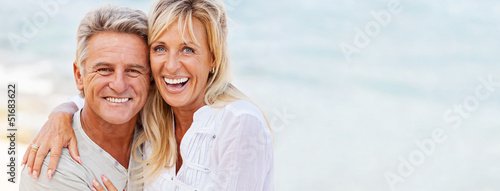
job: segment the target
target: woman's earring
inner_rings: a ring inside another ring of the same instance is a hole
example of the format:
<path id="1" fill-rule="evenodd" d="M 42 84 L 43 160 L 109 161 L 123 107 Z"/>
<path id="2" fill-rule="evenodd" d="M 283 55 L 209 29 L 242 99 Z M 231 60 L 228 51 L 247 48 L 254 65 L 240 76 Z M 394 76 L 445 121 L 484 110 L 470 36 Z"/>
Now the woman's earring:
<path id="1" fill-rule="evenodd" d="M 215 68 L 213 68 L 210 70 L 210 74 L 211 72 L 213 74 L 215 70 Z"/>

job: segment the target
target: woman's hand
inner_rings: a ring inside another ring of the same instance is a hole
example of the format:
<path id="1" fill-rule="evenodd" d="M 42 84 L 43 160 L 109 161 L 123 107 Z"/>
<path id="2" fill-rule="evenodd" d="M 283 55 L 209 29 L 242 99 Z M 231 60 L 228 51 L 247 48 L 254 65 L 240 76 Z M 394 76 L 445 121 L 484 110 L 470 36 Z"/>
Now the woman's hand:
<path id="1" fill-rule="evenodd" d="M 23 158 L 22 165 L 26 164 L 28 168 L 28 175 L 33 174 L 33 178 L 36 179 L 40 173 L 39 173 L 44 160 L 49 151 L 51 152 L 50 156 L 50 160 L 47 173 L 48 178 L 51 178 L 57 166 L 63 147 L 68 147 L 70 154 L 74 160 L 81 164 L 81 162 L 78 151 L 76 138 L 71 123 L 73 114 L 77 110 L 68 110 L 69 107 L 77 107 L 72 103 L 63 103 L 55 109 L 51 114 L 48 121 L 44 125 L 27 149 Z M 65 110 L 61 110 L 55 111 L 59 107 L 67 108 Z M 66 104 L 72 104 L 70 105 L 64 105 Z"/>
<path id="2" fill-rule="evenodd" d="M 108 191 L 117 191 L 117 188 L 103 175 L 101 175 L 102 183 L 103 181 L 105 188 L 106 186 L 106 189 L 100 185 L 95 179 L 92 180 L 93 184 L 92 189 L 92 191 L 106 191 L 107 188 Z"/>

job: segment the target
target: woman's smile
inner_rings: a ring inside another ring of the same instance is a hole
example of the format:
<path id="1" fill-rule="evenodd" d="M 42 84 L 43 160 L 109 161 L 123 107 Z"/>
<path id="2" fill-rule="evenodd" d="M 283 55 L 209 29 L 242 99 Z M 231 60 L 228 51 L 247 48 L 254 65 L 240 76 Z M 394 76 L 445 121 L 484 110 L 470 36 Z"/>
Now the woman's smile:
<path id="1" fill-rule="evenodd" d="M 170 93 L 174 94 L 181 93 L 186 87 L 189 81 L 189 78 L 185 77 L 181 78 L 169 78 L 165 77 L 163 78 L 166 84 L 166 90 Z"/>

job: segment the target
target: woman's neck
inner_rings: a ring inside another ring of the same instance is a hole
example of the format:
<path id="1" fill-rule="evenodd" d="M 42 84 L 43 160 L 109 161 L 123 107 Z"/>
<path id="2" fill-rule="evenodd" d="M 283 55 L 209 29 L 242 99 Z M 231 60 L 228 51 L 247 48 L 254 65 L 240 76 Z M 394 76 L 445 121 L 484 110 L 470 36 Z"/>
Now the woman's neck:
<path id="1" fill-rule="evenodd" d="M 176 108 L 172 108 L 174 113 L 175 120 L 175 124 L 176 130 L 179 130 L 184 132 L 188 130 L 190 127 L 193 121 L 194 113 L 199 109 L 205 105 L 203 104 L 198 104 L 200 105 L 190 107 Z"/>
<path id="2" fill-rule="evenodd" d="M 177 152 L 176 173 L 177 173 L 181 167 L 183 163 L 183 160 L 181 155 L 180 154 L 180 146 L 183 138 L 185 134 L 189 129 L 191 126 L 193 122 L 194 113 L 199 109 L 205 105 L 204 103 L 189 107 L 178 107 L 174 108 L 174 106 L 172 109 L 174 113 L 175 123 L 175 136 L 177 144 Z"/>
<path id="3" fill-rule="evenodd" d="M 204 99 L 200 98 L 189 104 L 187 106 L 177 107 L 172 107 L 173 112 L 174 114 L 175 122 L 175 126 L 176 130 L 179 130 L 183 132 L 182 134 L 184 134 L 190 127 L 193 121 L 194 113 L 199 109 L 205 105 Z"/>

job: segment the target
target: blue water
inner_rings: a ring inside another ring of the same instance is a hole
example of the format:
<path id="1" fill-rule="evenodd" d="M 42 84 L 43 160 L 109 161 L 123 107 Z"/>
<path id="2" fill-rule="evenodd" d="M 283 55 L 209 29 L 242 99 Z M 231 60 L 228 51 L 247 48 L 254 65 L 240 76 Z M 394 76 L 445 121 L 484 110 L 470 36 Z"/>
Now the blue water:
<path id="1" fill-rule="evenodd" d="M 500 129 L 499 109 L 500 87 L 495 87 L 486 99 L 480 100 L 467 118 L 463 118 L 458 129 L 450 128 L 456 123 L 447 121 L 442 117 L 446 111 L 474 96 L 476 89 L 482 85 L 479 79 L 492 75 L 493 81 L 500 81 L 499 49 L 500 29 L 500 3 L 492 0 L 476 1 L 468 0 L 448 1 L 399 1 L 402 11 L 398 14 L 392 14 L 387 26 L 380 26 L 379 32 L 370 39 L 370 43 L 347 61 L 340 47 L 342 43 L 354 44 L 357 27 L 364 32 L 366 26 L 376 21 L 371 12 L 387 11 L 388 1 L 335 1 L 329 0 L 297 1 L 227 0 L 226 5 L 231 19 L 229 41 L 235 84 L 259 104 L 273 123 L 275 142 L 276 190 L 391 190 L 390 184 L 383 175 L 390 173 L 400 176 L 403 181 L 394 184 L 394 190 L 498 190 L 500 186 L 500 164 Z M 59 11 L 38 29 L 37 33 L 15 51 L 6 35 L 22 33 L 23 18 L 28 18 L 43 10 L 37 3 L 46 1 L 3 1 L 0 7 L 0 78 L 2 82 L 16 81 L 20 88 L 20 104 L 23 114 L 19 124 L 35 131 L 42 125 L 51 108 L 77 92 L 73 79 L 71 65 L 74 59 L 76 29 L 81 18 L 91 8 L 110 1 L 71 1 L 61 5 Z M 421 151 L 415 142 L 427 140 L 439 129 L 444 130 L 445 142 L 435 144 L 434 150 L 412 166 L 413 170 L 405 177 L 397 171 L 402 163 L 399 157 L 407 160 Z M 147 12 L 151 1 L 112 1 L 118 4 L 131 6 Z"/>

